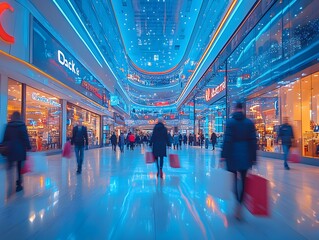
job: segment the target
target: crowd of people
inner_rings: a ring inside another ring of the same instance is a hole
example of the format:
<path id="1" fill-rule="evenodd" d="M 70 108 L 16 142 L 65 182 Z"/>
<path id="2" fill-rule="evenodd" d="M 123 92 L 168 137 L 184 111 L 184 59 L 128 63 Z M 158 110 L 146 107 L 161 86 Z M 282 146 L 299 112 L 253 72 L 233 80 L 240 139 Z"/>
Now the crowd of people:
<path id="1" fill-rule="evenodd" d="M 235 215 L 239 220 L 241 217 L 241 210 L 246 181 L 247 172 L 256 162 L 257 140 L 256 131 L 254 123 L 245 116 L 242 103 L 237 103 L 231 118 L 227 121 L 221 149 L 221 161 L 226 162 L 226 169 L 234 174 L 235 187 L 234 192 L 238 203 Z M 158 177 L 163 178 L 163 165 L 164 159 L 167 155 L 167 147 L 178 150 L 187 144 L 191 146 L 197 145 L 202 147 L 205 142 L 205 147 L 207 148 L 209 141 L 212 145 L 212 150 L 214 150 L 219 136 L 213 132 L 209 138 L 206 133 L 205 137 L 202 133 L 197 135 L 190 133 L 188 136 L 179 132 L 172 134 L 168 131 L 163 122 L 159 119 L 152 132 L 135 134 L 129 131 L 126 135 L 122 131 L 118 137 L 114 131 L 110 138 L 113 152 L 119 147 L 122 153 L 126 145 L 129 150 L 134 150 L 134 147 L 144 145 L 150 146 L 156 163 Z M 11 121 L 7 124 L 0 148 L 2 155 L 6 157 L 7 161 L 8 176 L 13 176 L 12 171 L 15 168 L 17 173 L 16 188 L 16 192 L 23 191 L 21 170 L 26 159 L 27 153 L 31 148 L 26 126 L 21 117 L 20 112 L 14 112 L 11 117 Z M 73 129 L 71 143 L 74 147 L 75 154 L 77 162 L 77 174 L 81 174 L 84 157 L 84 150 L 88 148 L 88 137 L 87 128 L 82 125 L 81 118 Z M 284 123 L 281 125 L 278 138 L 282 143 L 284 151 L 284 167 L 288 170 L 290 169 L 287 162 L 290 147 L 292 146 L 294 137 L 292 128 L 288 123 L 288 118 L 284 118 Z M 236 188 L 238 179 L 240 179 L 242 187 L 240 190 Z"/>

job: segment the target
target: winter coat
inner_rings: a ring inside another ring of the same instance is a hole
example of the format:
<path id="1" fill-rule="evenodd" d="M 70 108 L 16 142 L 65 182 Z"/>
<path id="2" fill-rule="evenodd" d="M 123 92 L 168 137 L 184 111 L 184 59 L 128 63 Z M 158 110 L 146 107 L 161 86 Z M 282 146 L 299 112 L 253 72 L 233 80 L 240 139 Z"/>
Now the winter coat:
<path id="1" fill-rule="evenodd" d="M 278 139 L 281 139 L 282 143 L 282 145 L 286 145 L 291 146 L 292 144 L 292 140 L 294 137 L 293 131 L 292 127 L 289 124 L 285 123 L 287 124 L 282 124 L 280 127 L 278 135 Z"/>
<path id="2" fill-rule="evenodd" d="M 211 137 L 211 141 L 212 143 L 216 143 L 217 141 L 217 135 L 214 133 L 212 133 Z"/>
<path id="3" fill-rule="evenodd" d="M 16 161 L 25 161 L 26 159 L 26 151 L 31 149 L 31 145 L 29 139 L 26 126 L 24 122 L 20 121 L 12 121 L 7 124 L 4 135 L 3 139 L 3 143 L 7 146 L 8 150 L 7 151 L 7 159 L 9 162 Z"/>
<path id="4" fill-rule="evenodd" d="M 179 137 L 176 133 L 173 138 L 173 143 L 174 145 L 178 145 L 179 143 Z"/>
<path id="5" fill-rule="evenodd" d="M 88 145 L 88 137 L 87 128 L 84 126 L 81 127 L 81 131 L 79 128 L 79 126 L 75 126 L 73 129 L 72 134 L 71 144 L 77 146 L 84 146 L 84 143 L 87 147 Z M 85 140 L 85 144 L 84 142 Z"/>
<path id="6" fill-rule="evenodd" d="M 246 118 L 242 112 L 235 112 L 232 118 L 227 121 L 226 125 L 226 129 L 224 135 L 224 139 L 221 157 L 226 159 L 227 169 L 230 171 L 248 170 L 256 161 L 257 141 L 255 128 L 254 124 L 251 120 Z"/>
<path id="7" fill-rule="evenodd" d="M 116 145 L 117 143 L 117 138 L 115 134 L 112 134 L 111 138 L 110 139 L 112 145 Z"/>
<path id="8" fill-rule="evenodd" d="M 162 157 L 166 156 L 166 148 L 168 144 L 169 146 L 169 138 L 167 130 L 163 123 L 160 122 L 155 125 L 151 138 L 150 143 L 152 146 L 152 151 L 154 156 L 157 157 Z"/>
<path id="9" fill-rule="evenodd" d="M 119 139 L 119 146 L 124 146 L 125 144 L 125 138 L 124 134 L 120 134 Z"/>
<path id="10" fill-rule="evenodd" d="M 135 141 L 135 135 L 134 134 L 130 134 L 128 137 L 128 139 L 130 143 L 134 143 Z"/>

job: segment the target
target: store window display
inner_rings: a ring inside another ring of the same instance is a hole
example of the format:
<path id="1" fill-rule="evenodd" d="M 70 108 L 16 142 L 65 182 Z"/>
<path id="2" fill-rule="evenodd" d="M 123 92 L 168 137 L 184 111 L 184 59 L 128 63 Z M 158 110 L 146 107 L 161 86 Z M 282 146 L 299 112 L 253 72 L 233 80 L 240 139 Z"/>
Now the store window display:
<path id="1" fill-rule="evenodd" d="M 76 124 L 79 119 L 83 119 L 83 125 L 87 127 L 88 135 L 89 148 L 99 147 L 100 145 L 100 141 L 101 131 L 100 127 L 101 123 L 101 118 L 100 116 L 80 107 L 70 103 L 68 103 L 67 106 L 67 124 L 68 122 L 67 131 L 67 136 L 70 137 L 72 136 L 72 130 L 73 128 Z"/>
<path id="2" fill-rule="evenodd" d="M 12 113 L 16 111 L 21 113 L 22 111 L 22 84 L 14 80 L 10 79 L 8 81 L 8 109 L 7 118 L 8 122 L 10 119 L 9 119 L 12 114 Z"/>
<path id="3" fill-rule="evenodd" d="M 59 99 L 53 96 L 28 86 L 26 88 L 26 123 L 31 144 L 34 151 L 43 151 L 61 148 L 61 142 L 60 135 L 61 129 L 60 125 L 61 117 L 61 105 Z"/>
<path id="4" fill-rule="evenodd" d="M 279 100 L 279 93 L 278 88 L 274 90 L 255 98 L 247 101 L 246 106 L 246 111 L 247 117 L 254 121 L 257 133 L 258 147 L 261 151 L 276 152 L 280 152 L 280 147 L 277 141 L 277 136 L 279 128 L 280 121 Z"/>

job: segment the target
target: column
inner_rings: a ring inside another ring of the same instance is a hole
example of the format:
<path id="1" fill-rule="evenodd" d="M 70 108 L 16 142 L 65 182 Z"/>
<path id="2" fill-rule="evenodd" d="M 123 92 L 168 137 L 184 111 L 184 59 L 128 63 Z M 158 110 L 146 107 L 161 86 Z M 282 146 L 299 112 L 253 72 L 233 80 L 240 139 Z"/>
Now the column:
<path id="1" fill-rule="evenodd" d="M 63 99 L 61 101 L 62 108 L 62 112 L 61 127 L 61 137 L 62 139 L 61 138 L 62 147 L 63 147 L 66 141 L 67 135 L 67 100 Z"/>

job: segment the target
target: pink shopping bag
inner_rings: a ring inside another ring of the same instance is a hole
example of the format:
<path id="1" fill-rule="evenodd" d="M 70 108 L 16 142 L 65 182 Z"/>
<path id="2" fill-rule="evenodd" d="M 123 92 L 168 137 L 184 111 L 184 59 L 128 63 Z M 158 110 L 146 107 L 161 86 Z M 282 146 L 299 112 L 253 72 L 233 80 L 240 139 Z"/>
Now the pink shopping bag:
<path id="1" fill-rule="evenodd" d="M 145 155 L 145 161 L 147 164 L 150 163 L 154 163 L 155 162 L 155 158 L 152 152 L 146 152 Z"/>
<path id="2" fill-rule="evenodd" d="M 182 167 L 180 165 L 179 156 L 176 154 L 169 154 L 169 162 L 171 167 L 174 168 L 178 168 Z"/>

